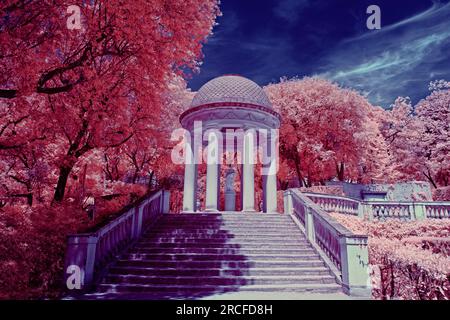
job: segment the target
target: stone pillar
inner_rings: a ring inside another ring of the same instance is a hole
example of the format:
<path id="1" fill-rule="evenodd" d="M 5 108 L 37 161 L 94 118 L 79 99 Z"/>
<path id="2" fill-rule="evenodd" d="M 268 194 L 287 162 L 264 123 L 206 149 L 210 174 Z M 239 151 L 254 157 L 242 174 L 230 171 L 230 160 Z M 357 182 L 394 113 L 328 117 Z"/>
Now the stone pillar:
<path id="1" fill-rule="evenodd" d="M 242 211 L 255 211 L 254 204 L 255 200 L 254 187 L 254 143 L 255 135 L 253 130 L 249 130 L 244 134 L 243 150 L 242 163 L 242 182 L 241 186 L 242 200 Z"/>
<path id="2" fill-rule="evenodd" d="M 413 215 L 416 220 L 422 220 L 426 219 L 426 208 L 424 203 L 417 202 L 413 204 L 413 210 L 414 214 Z"/>
<path id="3" fill-rule="evenodd" d="M 196 211 L 197 176 L 197 166 L 195 163 L 195 158 L 193 150 L 192 143 L 189 139 L 185 139 L 185 168 L 184 181 L 183 204 L 183 211 L 188 212 L 192 212 Z"/>
<path id="4" fill-rule="evenodd" d="M 342 284 L 345 293 L 354 296 L 371 297 L 370 277 L 368 267 L 369 267 L 368 248 L 368 241 L 367 236 L 357 235 L 350 236 L 344 236 L 339 238 L 340 245 L 342 277 Z"/>
<path id="5" fill-rule="evenodd" d="M 161 198 L 162 196 L 161 203 L 161 213 L 168 214 L 170 211 L 170 191 L 166 190 L 162 190 L 162 193 Z"/>
<path id="6" fill-rule="evenodd" d="M 264 165 L 262 174 L 263 182 L 263 211 L 268 213 L 272 213 L 277 212 L 277 181 L 276 177 L 278 166 L 277 167 L 278 155 L 278 134 L 275 130 L 271 130 L 269 136 L 260 135 L 260 145 L 263 149 L 263 157 L 262 161 Z"/>
<path id="7" fill-rule="evenodd" d="M 206 191 L 205 207 L 205 211 L 218 211 L 218 197 L 220 189 L 219 188 L 220 177 L 219 173 L 220 167 L 220 159 L 219 154 L 220 154 L 218 137 L 215 132 L 210 132 L 208 135 L 207 163 Z"/>
<path id="8" fill-rule="evenodd" d="M 265 168 L 265 173 L 268 173 L 263 176 L 263 190 L 264 212 L 273 213 L 277 212 L 277 190 L 276 167 L 276 160 L 274 159 L 270 162 L 270 166 Z"/>
<path id="9" fill-rule="evenodd" d="M 292 196 L 292 192 L 289 188 L 289 190 L 284 191 L 283 195 L 284 213 L 287 214 L 293 214 L 293 207 Z"/>

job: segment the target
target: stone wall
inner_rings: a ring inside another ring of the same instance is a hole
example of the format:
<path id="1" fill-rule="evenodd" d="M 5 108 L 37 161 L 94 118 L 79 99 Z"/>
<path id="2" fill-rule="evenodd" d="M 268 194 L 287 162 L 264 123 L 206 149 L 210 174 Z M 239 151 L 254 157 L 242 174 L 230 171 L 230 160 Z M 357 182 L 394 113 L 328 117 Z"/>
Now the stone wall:
<path id="1" fill-rule="evenodd" d="M 391 201 L 432 201 L 432 193 L 430 185 L 426 182 L 416 181 L 391 184 L 376 184 L 366 185 L 335 181 L 331 181 L 326 184 L 332 186 L 342 186 L 342 189 L 345 195 L 352 198 L 361 199 L 363 198 L 363 191 L 380 192 L 386 192 L 386 200 Z"/>

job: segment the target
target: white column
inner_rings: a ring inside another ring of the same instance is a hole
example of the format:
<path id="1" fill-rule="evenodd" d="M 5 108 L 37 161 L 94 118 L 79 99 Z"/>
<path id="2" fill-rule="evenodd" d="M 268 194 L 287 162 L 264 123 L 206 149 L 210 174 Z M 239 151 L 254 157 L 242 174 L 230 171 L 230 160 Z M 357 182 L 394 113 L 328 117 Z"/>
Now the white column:
<path id="1" fill-rule="evenodd" d="M 274 159 L 270 162 L 270 166 L 266 168 L 267 175 L 263 175 L 263 184 L 264 182 L 263 188 L 264 192 L 263 196 L 264 202 L 264 211 L 268 213 L 272 213 L 277 212 L 277 190 L 276 167 L 276 160 Z"/>
<path id="2" fill-rule="evenodd" d="M 254 204 L 255 199 L 254 188 L 254 142 L 255 136 L 253 131 L 250 130 L 244 134 L 243 149 L 243 154 L 242 158 L 243 162 L 242 167 L 242 183 L 241 188 L 242 198 L 242 211 L 255 211 Z"/>
<path id="3" fill-rule="evenodd" d="M 208 135 L 207 163 L 206 191 L 205 211 L 218 211 L 219 177 L 219 143 L 217 135 L 215 132 L 210 132 Z"/>
<path id="4" fill-rule="evenodd" d="M 185 169 L 184 180 L 183 203 L 183 211 L 190 212 L 196 211 L 196 206 L 197 176 L 197 166 L 195 163 L 194 155 L 190 139 L 185 139 Z"/>

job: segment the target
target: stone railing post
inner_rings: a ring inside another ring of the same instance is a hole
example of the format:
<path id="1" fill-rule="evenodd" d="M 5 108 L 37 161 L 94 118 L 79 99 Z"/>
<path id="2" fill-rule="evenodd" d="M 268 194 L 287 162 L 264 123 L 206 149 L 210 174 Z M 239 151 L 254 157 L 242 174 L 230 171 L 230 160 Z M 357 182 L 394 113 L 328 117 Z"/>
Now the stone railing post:
<path id="1" fill-rule="evenodd" d="M 364 204 L 361 202 L 359 202 L 358 205 L 358 217 L 360 218 L 364 218 L 365 216 L 365 211 Z"/>
<path id="2" fill-rule="evenodd" d="M 92 284 L 94 277 L 95 264 L 96 250 L 98 238 L 95 236 L 90 236 L 89 238 L 88 236 L 87 255 L 86 264 L 85 275 L 85 279 L 84 283 L 85 287 L 89 287 Z"/>
<path id="3" fill-rule="evenodd" d="M 283 198 L 284 212 L 286 214 L 292 214 L 293 212 L 292 194 L 290 190 L 286 190 L 283 194 Z"/>
<path id="4" fill-rule="evenodd" d="M 347 294 L 354 296 L 371 296 L 371 290 L 369 269 L 368 248 L 368 237 L 366 236 L 352 235 L 354 236 L 344 236 L 340 237 L 341 262 L 342 282 L 344 290 Z"/>
<path id="5" fill-rule="evenodd" d="M 163 190 L 161 196 L 162 207 L 161 208 L 161 213 L 166 214 L 170 212 L 170 191 L 166 190 Z"/>
<path id="6" fill-rule="evenodd" d="M 414 216 L 415 220 L 422 220 L 426 219 L 426 208 L 424 203 L 414 203 L 413 208 L 413 212 L 412 216 Z"/>
<path id="7" fill-rule="evenodd" d="M 369 221 L 373 220 L 373 215 L 372 206 L 370 203 L 364 202 L 360 202 L 359 207 L 358 215 L 359 217 L 361 213 L 362 215 L 362 217 L 366 217 Z"/>
<path id="8" fill-rule="evenodd" d="M 137 215 L 136 232 L 136 236 L 139 237 L 141 233 L 143 225 L 143 211 L 145 206 L 147 202 L 145 200 L 140 206 L 136 208 L 137 210 Z"/>
<path id="9" fill-rule="evenodd" d="M 315 242 L 315 234 L 314 223 L 314 219 L 313 215 L 312 210 L 309 206 L 305 206 L 305 229 L 307 236 L 308 240 L 311 242 Z"/>
<path id="10" fill-rule="evenodd" d="M 89 288 L 92 284 L 94 277 L 95 261 L 97 242 L 98 238 L 89 234 L 81 234 L 77 235 L 72 235 L 68 237 L 68 241 L 65 264 L 65 284 L 67 289 L 74 290 L 84 290 Z M 73 288 L 69 287 L 69 282 L 75 286 Z M 80 287 L 76 285 L 79 281 Z"/>
<path id="11" fill-rule="evenodd" d="M 134 212 L 133 213 L 132 230 L 132 238 L 134 239 L 138 237 L 139 237 L 139 207 L 137 207 L 133 208 Z"/>

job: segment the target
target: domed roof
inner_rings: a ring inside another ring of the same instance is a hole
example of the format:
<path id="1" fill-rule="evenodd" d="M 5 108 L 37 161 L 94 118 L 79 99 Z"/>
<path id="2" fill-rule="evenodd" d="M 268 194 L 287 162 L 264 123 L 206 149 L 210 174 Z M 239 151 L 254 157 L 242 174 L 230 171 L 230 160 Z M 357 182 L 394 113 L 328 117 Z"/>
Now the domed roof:
<path id="1" fill-rule="evenodd" d="M 233 102 L 246 103 L 265 107 L 272 108 L 271 104 L 267 96 L 261 87 L 254 82 L 244 77 L 237 75 L 225 75 L 212 79 L 201 87 L 192 100 L 191 107 L 195 107 L 215 103 L 222 103 Z"/>

